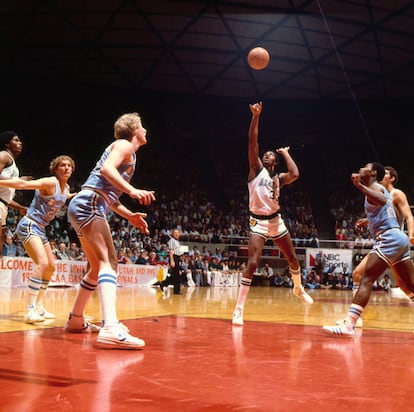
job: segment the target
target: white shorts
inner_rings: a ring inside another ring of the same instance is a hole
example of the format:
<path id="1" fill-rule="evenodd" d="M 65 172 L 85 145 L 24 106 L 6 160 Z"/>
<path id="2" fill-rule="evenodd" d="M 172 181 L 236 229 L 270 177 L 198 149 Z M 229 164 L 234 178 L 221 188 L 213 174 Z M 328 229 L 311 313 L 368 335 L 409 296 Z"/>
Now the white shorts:
<path id="1" fill-rule="evenodd" d="M 8 208 L 4 203 L 0 202 L 0 225 L 1 227 L 5 227 L 7 223 L 8 209 Z"/>
<path id="2" fill-rule="evenodd" d="M 288 233 L 288 231 L 282 218 L 279 214 L 274 217 L 270 219 L 259 219 L 250 215 L 249 226 L 250 232 L 258 235 L 266 239 L 270 239 L 275 240 L 284 236 Z"/>

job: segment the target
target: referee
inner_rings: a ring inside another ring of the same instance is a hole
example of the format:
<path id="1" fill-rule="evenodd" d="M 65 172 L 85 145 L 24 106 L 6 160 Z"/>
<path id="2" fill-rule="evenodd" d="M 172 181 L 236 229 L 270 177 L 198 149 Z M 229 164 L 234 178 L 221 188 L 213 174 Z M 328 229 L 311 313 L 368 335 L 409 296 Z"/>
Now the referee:
<path id="1" fill-rule="evenodd" d="M 181 294 L 181 287 L 180 264 L 180 259 L 183 253 L 179 240 L 180 236 L 180 232 L 178 228 L 172 230 L 171 237 L 167 243 L 169 250 L 169 258 L 170 272 L 171 276 L 168 280 L 164 280 L 160 285 L 162 291 L 168 282 L 173 284 L 173 294 Z"/>

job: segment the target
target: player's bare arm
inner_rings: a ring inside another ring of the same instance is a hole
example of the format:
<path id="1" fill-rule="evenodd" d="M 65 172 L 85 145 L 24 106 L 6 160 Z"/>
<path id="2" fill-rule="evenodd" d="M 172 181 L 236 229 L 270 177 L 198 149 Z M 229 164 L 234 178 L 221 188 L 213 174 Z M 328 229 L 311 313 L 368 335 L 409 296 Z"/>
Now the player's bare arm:
<path id="1" fill-rule="evenodd" d="M 155 196 L 154 191 L 141 190 L 134 187 L 122 177 L 117 168 L 122 164 L 130 161 L 131 156 L 133 152 L 132 145 L 128 140 L 121 139 L 115 142 L 114 142 L 110 153 L 101 168 L 101 173 L 109 182 L 132 198 L 134 198 L 138 200 L 140 204 L 148 205 L 155 200 Z"/>
<path id="2" fill-rule="evenodd" d="M 279 177 L 281 186 L 284 186 L 292 183 L 298 179 L 300 175 L 299 170 L 295 162 L 289 153 L 290 147 L 286 146 L 276 150 L 276 153 L 280 154 L 283 157 L 288 170 L 287 172 L 281 173 Z"/>
<path id="3" fill-rule="evenodd" d="M 407 228 L 408 236 L 410 240 L 410 243 L 414 245 L 414 220 L 413 215 L 410 208 L 407 197 L 404 192 L 398 189 L 394 189 L 393 198 L 393 202 L 400 212 L 402 216 L 405 220 Z"/>
<path id="4" fill-rule="evenodd" d="M 376 205 L 384 205 L 386 202 L 386 197 L 382 190 L 383 186 L 382 186 L 376 182 L 369 184 L 367 180 L 369 176 L 361 176 L 361 173 L 352 173 L 351 178 L 353 183 L 355 187 L 359 190 L 367 197 L 367 201 L 371 204 Z"/>
<path id="5" fill-rule="evenodd" d="M 262 162 L 259 157 L 258 131 L 259 125 L 259 121 L 260 115 L 262 111 L 262 102 L 257 103 L 249 105 L 252 116 L 249 128 L 248 136 L 249 142 L 248 154 L 249 162 L 249 180 L 256 176 L 262 168 L 263 166 Z"/>

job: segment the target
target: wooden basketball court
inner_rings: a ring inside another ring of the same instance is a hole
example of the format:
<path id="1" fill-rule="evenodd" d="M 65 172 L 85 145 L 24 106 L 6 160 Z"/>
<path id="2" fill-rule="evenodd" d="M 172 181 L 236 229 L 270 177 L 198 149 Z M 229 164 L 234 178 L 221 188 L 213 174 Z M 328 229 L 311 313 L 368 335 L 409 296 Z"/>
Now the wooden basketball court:
<path id="1" fill-rule="evenodd" d="M 236 287 L 183 288 L 183 295 L 163 294 L 155 287 L 118 288 L 119 316 L 135 335 L 146 341 L 146 349 L 139 351 L 103 350 L 94 348 L 95 334 L 67 334 L 62 329 L 76 292 L 75 288 L 50 288 L 44 305 L 58 316 L 55 321 L 35 326 L 23 324 L 27 292 L 25 288 L 0 288 L 0 357 L 1 411 L 181 411 L 334 411 L 390 411 L 413 410 L 414 365 L 413 305 L 384 293 L 374 292 L 364 314 L 364 328 L 353 338 L 337 338 L 325 334 L 320 326 L 334 323 L 346 314 L 352 295 L 350 291 L 321 290 L 310 292 L 315 301 L 313 305 L 303 304 L 293 296 L 290 289 L 257 286 L 251 288 L 245 310 L 245 326 L 236 328 L 231 325 L 231 317 L 237 294 Z M 87 308 L 87 315 L 100 319 L 98 298 L 95 294 Z"/>

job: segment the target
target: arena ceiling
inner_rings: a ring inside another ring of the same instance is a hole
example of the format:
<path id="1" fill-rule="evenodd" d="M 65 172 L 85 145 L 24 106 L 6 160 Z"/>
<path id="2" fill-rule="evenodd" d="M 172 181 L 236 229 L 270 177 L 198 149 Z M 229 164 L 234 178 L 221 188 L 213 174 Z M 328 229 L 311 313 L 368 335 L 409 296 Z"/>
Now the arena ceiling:
<path id="1" fill-rule="evenodd" d="M 246 1 L 85 0 L 2 0 L 0 4 L 0 73 L 14 76 L 28 76 L 117 88 L 204 96 L 259 97 L 266 99 L 346 99 L 350 98 L 371 99 L 414 97 L 414 4 L 408 0 L 277 0 Z M 263 71 L 253 71 L 247 65 L 246 54 L 254 46 L 261 46 L 269 50 L 271 57 L 270 65 Z"/>

